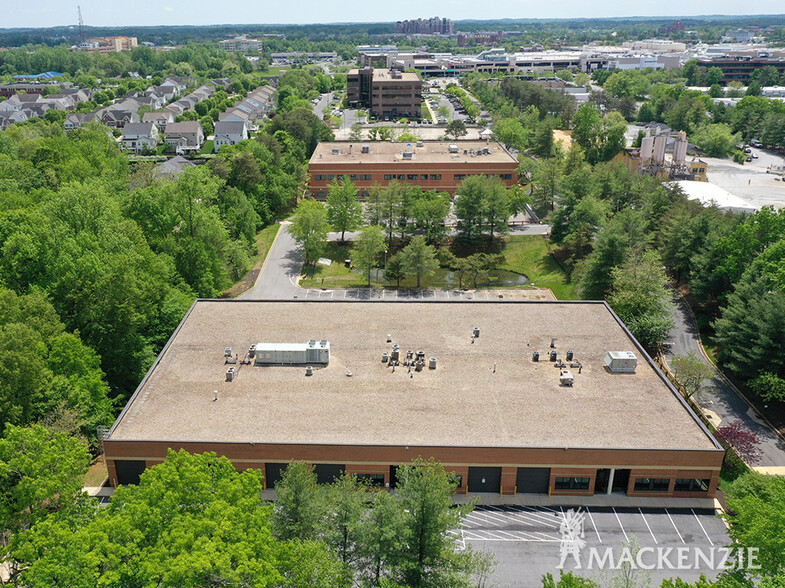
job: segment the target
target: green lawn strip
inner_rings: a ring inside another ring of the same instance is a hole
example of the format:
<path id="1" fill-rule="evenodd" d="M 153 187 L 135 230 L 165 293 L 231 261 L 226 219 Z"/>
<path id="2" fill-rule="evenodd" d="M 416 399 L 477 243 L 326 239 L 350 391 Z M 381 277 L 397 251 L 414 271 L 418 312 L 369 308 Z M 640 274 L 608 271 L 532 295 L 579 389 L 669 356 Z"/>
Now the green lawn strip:
<path id="1" fill-rule="evenodd" d="M 306 277 L 300 280 L 299 285 L 304 288 L 354 288 L 366 286 L 367 281 L 364 277 L 351 271 L 344 264 L 344 260 L 351 257 L 349 243 L 343 244 L 331 241 L 326 246 L 321 256 L 332 260 L 332 264 L 328 266 L 317 263 L 315 269 L 310 266 L 302 270 Z"/>
<path id="2" fill-rule="evenodd" d="M 517 235 L 504 238 L 506 245 L 503 251 L 505 258 L 505 263 L 499 268 L 525 275 L 536 287 L 545 288 L 550 288 L 558 300 L 572 300 L 577 298 L 574 288 L 567 276 L 550 253 L 544 238 L 538 235 Z"/>
<path id="3" fill-rule="evenodd" d="M 265 227 L 256 235 L 257 253 L 251 257 L 251 263 L 249 272 L 240 280 L 222 293 L 222 297 L 235 297 L 253 286 L 256 277 L 255 270 L 259 270 L 267 256 L 275 238 L 281 226 L 279 223 L 274 223 Z"/>
<path id="4" fill-rule="evenodd" d="M 204 144 L 202 148 L 199 152 L 201 154 L 212 154 L 214 149 L 214 142 L 213 140 L 209 140 L 204 142 Z"/>

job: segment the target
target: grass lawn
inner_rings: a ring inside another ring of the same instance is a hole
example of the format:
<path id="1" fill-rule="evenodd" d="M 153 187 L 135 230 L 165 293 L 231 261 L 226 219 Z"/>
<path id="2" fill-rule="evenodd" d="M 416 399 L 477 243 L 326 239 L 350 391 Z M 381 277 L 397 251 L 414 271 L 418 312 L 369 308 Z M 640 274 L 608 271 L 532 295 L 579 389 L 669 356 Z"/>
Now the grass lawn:
<path id="1" fill-rule="evenodd" d="M 96 487 L 101 486 L 107 477 L 108 473 L 104 459 L 102 455 L 99 455 L 91 465 L 86 474 L 84 480 L 83 485 L 89 487 Z"/>
<path id="2" fill-rule="evenodd" d="M 247 275 L 241 280 L 223 292 L 221 297 L 235 297 L 253 286 L 275 238 L 281 226 L 279 223 L 273 223 L 260 231 L 256 236 L 257 252 L 251 259 L 251 269 Z"/>
<path id="3" fill-rule="evenodd" d="M 300 280 L 299 285 L 304 288 L 354 288 L 366 286 L 367 280 L 362 276 L 347 269 L 342 261 L 351 257 L 349 243 L 342 245 L 336 242 L 330 241 L 326 246 L 321 256 L 334 261 L 329 267 L 317 263 L 315 271 L 312 267 L 304 268 L 304 272 L 307 277 Z"/>
<path id="4" fill-rule="evenodd" d="M 199 152 L 201 154 L 212 154 L 214 149 L 214 142 L 213 140 L 209 140 L 204 142 L 204 144 L 202 148 Z"/>
<path id="5" fill-rule="evenodd" d="M 574 288 L 567 276 L 550 253 L 544 238 L 538 235 L 516 235 L 505 238 L 505 247 L 503 252 L 507 261 L 499 268 L 522 274 L 528 277 L 535 287 L 550 288 L 558 300 L 572 300 L 577 298 Z"/>

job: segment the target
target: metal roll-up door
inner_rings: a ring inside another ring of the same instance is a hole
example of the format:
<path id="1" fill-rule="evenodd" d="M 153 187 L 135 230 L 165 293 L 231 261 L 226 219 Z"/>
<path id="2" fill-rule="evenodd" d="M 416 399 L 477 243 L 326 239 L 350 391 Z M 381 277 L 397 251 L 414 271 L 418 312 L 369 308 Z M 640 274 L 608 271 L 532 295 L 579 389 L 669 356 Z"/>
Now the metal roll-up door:
<path id="1" fill-rule="evenodd" d="M 345 470 L 345 465 L 329 464 L 317 464 L 312 467 L 317 476 L 317 484 L 327 484 L 332 483 L 338 479 L 342 475 Z"/>
<path id="2" fill-rule="evenodd" d="M 501 487 L 501 467 L 469 467 L 468 476 L 468 492 L 499 492 Z"/>
<path id="3" fill-rule="evenodd" d="M 517 471 L 516 483 L 517 493 L 547 493 L 550 479 L 550 468 L 519 467 Z"/>
<path id="4" fill-rule="evenodd" d="M 115 460 L 115 466 L 119 485 L 126 485 L 131 484 L 138 485 L 140 481 L 140 475 L 146 470 L 146 462 L 142 460 Z"/>
<path id="5" fill-rule="evenodd" d="M 289 463 L 265 463 L 265 484 L 268 489 L 274 488 L 277 482 L 281 480 L 283 472 L 287 467 Z"/>

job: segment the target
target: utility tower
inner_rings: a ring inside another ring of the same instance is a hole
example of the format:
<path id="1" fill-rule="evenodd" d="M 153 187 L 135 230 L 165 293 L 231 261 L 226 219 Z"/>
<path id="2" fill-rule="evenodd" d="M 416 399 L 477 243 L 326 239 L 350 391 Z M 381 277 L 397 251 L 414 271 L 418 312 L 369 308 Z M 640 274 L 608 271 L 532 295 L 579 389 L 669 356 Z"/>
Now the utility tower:
<path id="1" fill-rule="evenodd" d="M 84 25 L 80 6 L 78 6 L 78 16 L 79 36 L 80 40 L 83 44 L 85 42 Z"/>

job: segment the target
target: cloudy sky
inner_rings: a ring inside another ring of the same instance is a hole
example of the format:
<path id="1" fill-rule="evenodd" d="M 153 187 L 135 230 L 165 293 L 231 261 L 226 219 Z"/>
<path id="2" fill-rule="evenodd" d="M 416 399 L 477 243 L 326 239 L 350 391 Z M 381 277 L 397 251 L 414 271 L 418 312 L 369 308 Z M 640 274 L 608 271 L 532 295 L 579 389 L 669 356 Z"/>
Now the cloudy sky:
<path id="1" fill-rule="evenodd" d="M 45 27 L 77 23 L 77 4 L 81 5 L 85 24 L 94 26 L 247 24 L 288 23 L 298 24 L 340 22 L 382 22 L 437 15 L 454 19 L 605 17 L 728 14 L 781 14 L 785 5 L 781 0 L 758 0 L 753 4 L 729 0 L 693 0 L 689 3 L 663 2 L 659 0 L 562 0 L 558 2 L 543 2 L 539 0 L 495 0 L 491 2 L 476 0 L 400 0 L 388 3 L 375 0 L 298 0 L 287 2 L 264 0 L 134 0 L 130 2 L 115 0 L 38 0 L 23 2 L 0 0 L 0 27 Z"/>

